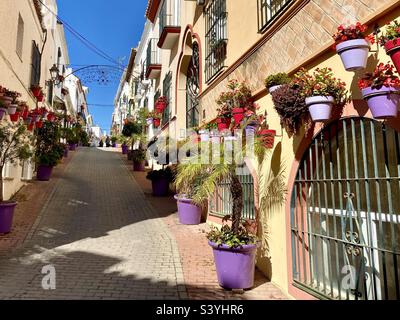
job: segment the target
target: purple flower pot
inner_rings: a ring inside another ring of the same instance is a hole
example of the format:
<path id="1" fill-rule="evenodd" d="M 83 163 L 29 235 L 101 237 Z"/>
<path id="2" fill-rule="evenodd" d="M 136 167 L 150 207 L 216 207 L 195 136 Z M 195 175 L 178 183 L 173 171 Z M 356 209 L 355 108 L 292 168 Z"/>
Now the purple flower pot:
<path id="1" fill-rule="evenodd" d="M 76 149 L 76 144 L 72 143 L 70 143 L 69 146 L 69 150 L 71 151 L 75 151 Z"/>
<path id="2" fill-rule="evenodd" d="M 168 194 L 169 188 L 169 183 L 168 179 L 164 178 L 159 178 L 161 179 L 153 180 L 152 182 L 152 186 L 153 196 L 160 197 L 165 196 Z"/>
<path id="3" fill-rule="evenodd" d="M 225 245 L 218 246 L 216 243 L 209 241 L 209 245 L 213 248 L 214 259 L 219 283 L 222 288 L 229 289 L 248 289 L 252 288 L 254 284 L 255 262 L 257 245 L 244 245 L 238 248 L 230 248 Z"/>
<path id="4" fill-rule="evenodd" d="M 268 90 L 271 95 L 274 91 L 275 91 L 281 87 L 283 86 L 281 85 L 275 85 L 270 87 L 269 86 Z"/>
<path id="5" fill-rule="evenodd" d="M 355 71 L 365 69 L 367 64 L 368 57 L 370 45 L 368 41 L 364 39 L 353 39 L 355 40 L 350 40 L 339 43 L 336 47 L 336 52 L 340 55 L 342 62 L 344 66 L 347 71 Z"/>
<path id="6" fill-rule="evenodd" d="M 43 165 L 39 165 L 37 171 L 37 180 L 42 181 L 49 181 L 52 173 L 53 167 L 51 166 Z"/>
<path id="7" fill-rule="evenodd" d="M 334 103 L 334 98 L 330 96 L 315 96 L 311 97 L 307 97 L 305 100 L 306 105 L 309 107 L 309 110 L 312 120 L 316 122 L 319 121 L 325 121 L 329 120 L 331 115 L 333 103 Z"/>
<path id="8" fill-rule="evenodd" d="M 66 158 L 67 158 L 69 153 L 69 149 L 67 147 L 64 149 L 64 154 L 62 155 Z"/>
<path id="9" fill-rule="evenodd" d="M 128 153 L 128 146 L 127 145 L 123 145 L 121 146 L 122 150 L 122 154 L 125 155 Z"/>
<path id="10" fill-rule="evenodd" d="M 144 161 L 136 162 L 138 161 L 133 161 L 133 170 L 136 171 L 141 171 L 139 172 L 145 171 L 145 163 Z"/>
<path id="11" fill-rule="evenodd" d="M 17 204 L 16 202 L 1 202 L 0 205 L 0 234 L 8 233 L 11 232 L 12 225 L 14 213 L 15 208 Z"/>
<path id="12" fill-rule="evenodd" d="M 7 109 L 3 108 L 0 108 L 0 120 L 2 120 L 4 116 L 7 112 Z"/>
<path id="13" fill-rule="evenodd" d="M 113 143 L 112 146 L 114 148 L 118 147 L 117 146 L 116 143 Z"/>
<path id="14" fill-rule="evenodd" d="M 183 195 L 176 195 L 173 197 L 177 200 L 178 210 L 178 214 L 180 223 L 186 225 L 195 225 L 200 224 L 201 218 L 201 208 L 193 204 L 192 199 L 188 199 Z"/>
<path id="15" fill-rule="evenodd" d="M 372 114 L 374 118 L 378 119 L 382 119 L 396 117 L 398 113 L 398 108 L 400 100 L 400 88 L 382 86 L 380 89 L 373 89 L 370 87 L 362 89 L 362 93 L 363 97 L 367 102 Z"/>

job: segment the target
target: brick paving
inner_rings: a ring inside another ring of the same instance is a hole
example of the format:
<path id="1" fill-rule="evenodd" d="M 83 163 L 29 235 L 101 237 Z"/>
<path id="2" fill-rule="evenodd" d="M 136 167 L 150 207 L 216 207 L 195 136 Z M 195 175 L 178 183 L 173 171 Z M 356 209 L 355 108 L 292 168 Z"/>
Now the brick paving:
<path id="1" fill-rule="evenodd" d="M 7 237 L 16 241 L 1 241 L 4 250 L 0 251 L 0 299 L 201 299 L 281 299 L 285 297 L 277 289 L 257 272 L 256 289 L 242 293 L 228 292 L 218 287 L 211 251 L 204 237 L 205 224 L 198 226 L 181 226 L 177 221 L 175 201 L 170 197 L 154 198 L 150 195 L 150 184 L 142 173 L 132 175 L 131 164 L 127 167 L 117 149 L 80 148 L 66 167 L 60 166 L 53 181 L 32 191 L 31 198 L 44 202 L 43 208 L 31 216 L 24 230 L 17 227 Z M 54 266 L 56 273 L 56 290 L 46 290 L 42 289 L 43 266 Z M 20 210 L 28 210 L 31 201 L 20 203 Z M 16 222 L 22 221 L 20 216 Z"/>

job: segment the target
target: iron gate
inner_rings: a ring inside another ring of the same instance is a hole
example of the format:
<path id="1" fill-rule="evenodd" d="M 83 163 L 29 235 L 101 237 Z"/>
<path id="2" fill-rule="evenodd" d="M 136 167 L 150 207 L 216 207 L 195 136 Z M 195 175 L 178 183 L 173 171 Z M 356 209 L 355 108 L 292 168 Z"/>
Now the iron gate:
<path id="1" fill-rule="evenodd" d="M 291 208 L 291 228 L 293 272 L 294 285 L 320 297 L 334 299 L 361 300 L 375 300 L 400 299 L 399 285 L 400 197 L 400 152 L 399 133 L 384 124 L 373 120 L 361 118 L 347 118 L 334 123 L 325 128 L 313 141 L 301 160 L 293 190 Z"/>

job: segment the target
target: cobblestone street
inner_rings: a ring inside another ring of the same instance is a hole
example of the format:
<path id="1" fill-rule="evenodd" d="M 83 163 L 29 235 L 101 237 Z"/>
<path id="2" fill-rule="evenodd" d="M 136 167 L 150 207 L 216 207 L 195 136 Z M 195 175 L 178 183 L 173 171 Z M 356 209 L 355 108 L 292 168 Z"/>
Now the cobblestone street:
<path id="1" fill-rule="evenodd" d="M 182 231 L 176 235 L 175 217 L 161 217 L 155 211 L 123 162 L 119 153 L 90 148 L 83 148 L 76 153 L 55 185 L 37 220 L 22 246 L 0 256 L 0 299 L 147 299 L 228 298 L 231 293 L 224 293 L 216 284 L 216 276 L 211 274 L 208 282 L 195 283 L 196 275 L 202 272 L 201 267 L 207 267 L 208 274 L 213 273 L 212 260 L 195 270 L 199 262 L 199 255 L 195 253 L 182 263 L 176 238 L 186 238 L 182 243 L 191 238 L 187 236 L 189 231 Z M 42 268 L 47 265 L 54 265 L 56 272 L 56 290 L 42 290 Z M 185 285 L 183 265 L 192 260 L 190 282 Z M 196 245 L 199 236 L 206 238 L 203 233 L 194 231 L 192 245 Z M 258 298 L 253 295 L 231 294 L 231 298 Z M 207 250 L 207 256 L 211 257 L 209 248 L 201 244 L 201 248 Z M 184 255 L 188 255 L 188 249 L 183 247 Z M 277 289 L 271 288 L 273 293 L 280 293 Z M 265 294 L 264 298 L 274 298 Z"/>

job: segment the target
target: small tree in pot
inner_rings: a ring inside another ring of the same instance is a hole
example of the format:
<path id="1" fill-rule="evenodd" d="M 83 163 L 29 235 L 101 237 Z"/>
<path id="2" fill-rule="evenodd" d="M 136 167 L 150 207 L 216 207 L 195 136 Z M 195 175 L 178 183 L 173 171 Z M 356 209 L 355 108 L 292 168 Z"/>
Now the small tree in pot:
<path id="1" fill-rule="evenodd" d="M 21 123 L 0 123 L 0 233 L 7 233 L 11 231 L 13 217 L 15 206 L 18 204 L 14 201 L 4 201 L 4 184 L 2 172 L 6 164 L 9 163 L 13 164 L 17 162 L 29 159 L 32 155 L 31 148 L 32 140 L 32 136 L 26 131 L 26 127 Z"/>
<path id="2" fill-rule="evenodd" d="M 213 196 L 221 181 L 225 179 L 229 180 L 232 205 L 231 215 L 225 217 L 224 221 L 231 219 L 231 225 L 225 223 L 221 229 L 213 228 L 207 236 L 210 245 L 213 249 L 219 283 L 223 288 L 234 289 L 248 289 L 253 286 L 254 280 L 255 259 L 257 244 L 257 236 L 249 231 L 242 220 L 243 200 L 243 190 L 238 173 L 242 165 L 235 161 L 224 159 L 225 147 L 222 143 L 219 154 L 221 158 L 217 162 L 214 154 L 206 165 L 202 154 L 192 156 L 179 164 L 176 180 L 177 189 L 192 185 L 196 185 L 191 194 L 192 202 L 200 206 Z M 261 202 L 268 198 L 273 204 L 282 203 L 285 199 L 286 193 L 282 185 L 283 171 L 272 178 L 268 177 L 263 183 L 263 191 L 259 197 Z M 262 141 L 255 139 L 254 144 L 255 157 L 253 159 L 261 169 L 266 158 L 267 149 L 263 147 Z M 246 154 L 246 147 L 236 153 L 234 159 L 243 158 Z M 258 175 L 261 181 L 262 175 L 259 169 Z M 210 146 L 206 144 L 201 146 L 202 148 Z"/>

